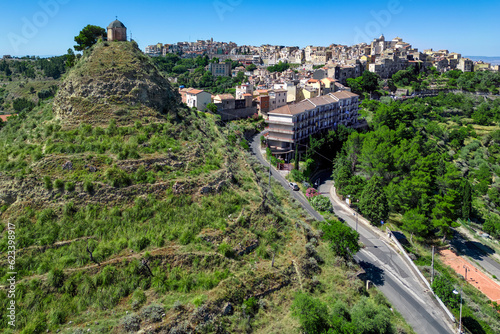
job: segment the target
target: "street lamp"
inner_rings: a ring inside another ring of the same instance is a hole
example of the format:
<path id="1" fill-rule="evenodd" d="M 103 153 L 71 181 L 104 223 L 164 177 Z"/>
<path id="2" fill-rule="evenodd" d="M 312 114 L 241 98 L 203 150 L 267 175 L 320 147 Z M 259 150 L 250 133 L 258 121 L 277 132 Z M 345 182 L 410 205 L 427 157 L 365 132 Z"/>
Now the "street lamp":
<path id="1" fill-rule="evenodd" d="M 358 216 L 355 211 L 354 213 L 353 211 L 353 214 L 356 218 L 356 229 L 355 229 L 357 233 L 358 225 Z"/>
<path id="2" fill-rule="evenodd" d="M 460 292 L 454 289 L 453 292 L 453 293 L 457 295 L 460 294 L 460 309 L 459 326 L 459 334 L 462 334 L 462 321 L 461 323 L 462 315 L 462 287 L 460 287 Z"/>

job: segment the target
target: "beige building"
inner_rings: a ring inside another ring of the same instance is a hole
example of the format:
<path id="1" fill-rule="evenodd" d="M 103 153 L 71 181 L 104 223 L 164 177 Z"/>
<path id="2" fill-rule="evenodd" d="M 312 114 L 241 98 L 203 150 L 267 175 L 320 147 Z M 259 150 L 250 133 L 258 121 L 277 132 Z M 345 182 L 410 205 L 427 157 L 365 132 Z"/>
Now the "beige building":
<path id="1" fill-rule="evenodd" d="M 472 72 L 474 69 L 474 65 L 473 61 L 467 58 L 461 58 L 458 63 L 457 68 L 458 69 L 464 72 Z"/>
<path id="2" fill-rule="evenodd" d="M 298 103 L 284 106 L 268 113 L 269 118 L 267 122 L 269 126 L 269 133 L 267 138 L 269 146 L 274 154 L 283 158 L 288 159 L 292 159 L 296 148 L 302 151 L 308 142 L 310 136 L 321 132 L 333 129 L 340 125 L 349 126 L 355 126 L 360 123 L 358 122 L 359 112 L 359 96 L 353 93 L 343 91 L 304 100 Z"/>
<path id="3" fill-rule="evenodd" d="M 287 104 L 287 90 L 283 89 L 276 89 L 274 90 L 269 90 L 268 95 L 269 93 L 270 101 L 270 110 L 273 110 L 281 107 Z"/>

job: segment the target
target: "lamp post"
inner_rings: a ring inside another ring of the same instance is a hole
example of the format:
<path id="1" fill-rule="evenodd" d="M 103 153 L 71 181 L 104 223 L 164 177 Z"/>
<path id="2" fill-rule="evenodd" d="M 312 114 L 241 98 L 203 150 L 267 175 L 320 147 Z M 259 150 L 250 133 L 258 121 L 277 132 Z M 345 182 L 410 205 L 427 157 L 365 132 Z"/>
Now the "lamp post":
<path id="1" fill-rule="evenodd" d="M 460 308 L 459 325 L 459 329 L 458 333 L 461 334 L 462 334 L 462 321 L 461 323 L 462 317 L 462 287 L 460 287 L 460 292 L 454 289 L 453 292 L 455 294 L 460 294 Z"/>

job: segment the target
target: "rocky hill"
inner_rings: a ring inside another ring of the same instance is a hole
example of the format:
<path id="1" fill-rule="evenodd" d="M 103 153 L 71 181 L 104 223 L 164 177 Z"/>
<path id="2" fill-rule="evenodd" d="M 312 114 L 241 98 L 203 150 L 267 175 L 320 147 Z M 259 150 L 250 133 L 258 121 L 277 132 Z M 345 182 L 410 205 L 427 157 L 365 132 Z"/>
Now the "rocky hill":
<path id="1" fill-rule="evenodd" d="M 154 116 L 158 113 L 163 113 L 175 111 L 179 103 L 179 96 L 172 88 L 167 80 L 161 76 L 149 58 L 140 51 L 135 42 L 100 42 L 87 51 L 79 62 L 68 74 L 61 85 L 54 102 L 54 110 L 57 118 L 63 120 L 65 124 L 76 124 L 83 122 L 98 124 L 113 118 L 124 121 L 138 119 L 144 116 Z"/>

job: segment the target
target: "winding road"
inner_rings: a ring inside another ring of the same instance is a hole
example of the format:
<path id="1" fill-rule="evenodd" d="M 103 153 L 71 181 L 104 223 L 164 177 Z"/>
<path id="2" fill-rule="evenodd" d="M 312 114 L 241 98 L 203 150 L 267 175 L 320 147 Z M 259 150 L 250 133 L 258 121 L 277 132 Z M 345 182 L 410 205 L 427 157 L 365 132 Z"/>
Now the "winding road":
<path id="1" fill-rule="evenodd" d="M 394 308 L 399 312 L 418 334 L 438 334 L 453 333 L 453 326 L 430 292 L 425 290 L 423 285 L 397 252 L 368 227 L 360 221 L 357 228 L 360 235 L 360 240 L 365 246 L 353 257 L 366 272 L 367 278 L 374 283 L 387 298 Z M 354 229 L 356 228 L 356 220 L 352 210 L 330 194 L 330 190 L 333 186 L 329 172 L 318 175 L 321 182 L 319 192 L 329 197 L 332 202 L 335 213 Z M 289 191 L 291 196 L 297 200 L 311 216 L 318 220 L 323 221 L 323 217 L 313 209 L 305 197 L 300 192 L 292 191 L 288 186 L 288 181 L 275 169 L 271 168 L 273 177 Z M 255 136 L 251 144 L 252 151 L 256 158 L 265 166 L 269 166 L 263 157 L 260 146 L 260 137 L 262 133 Z"/>

